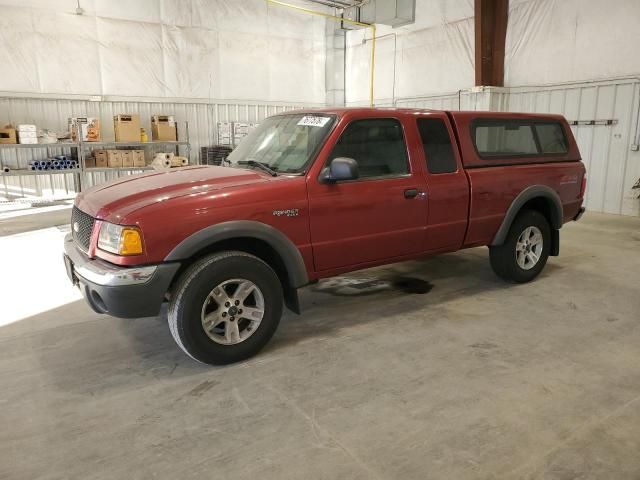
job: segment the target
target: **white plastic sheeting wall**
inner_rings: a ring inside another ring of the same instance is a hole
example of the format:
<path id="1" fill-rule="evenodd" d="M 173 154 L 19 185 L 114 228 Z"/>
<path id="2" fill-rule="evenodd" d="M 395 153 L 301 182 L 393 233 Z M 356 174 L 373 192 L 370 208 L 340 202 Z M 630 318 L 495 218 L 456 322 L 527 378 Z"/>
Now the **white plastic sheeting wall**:
<path id="1" fill-rule="evenodd" d="M 378 28 L 377 37 L 383 37 L 378 41 L 375 63 L 375 94 L 376 104 L 391 104 L 393 98 L 403 98 L 457 91 L 472 86 L 474 79 L 474 0 L 416 0 L 416 20 L 414 24 L 396 28 L 382 26 Z M 371 41 L 363 43 L 363 39 L 372 36 L 369 29 L 350 31 L 347 36 L 346 101 L 348 105 L 368 105 Z"/>
<path id="2" fill-rule="evenodd" d="M 191 147 L 191 162 L 197 162 L 200 154 L 199 147 L 217 143 L 215 136 L 217 123 L 234 121 L 252 123 L 259 122 L 266 117 L 281 112 L 301 108 L 302 104 L 256 103 L 229 103 L 139 102 L 93 102 L 81 100 L 0 97 L 0 123 L 34 123 L 41 127 L 62 131 L 67 130 L 67 119 L 71 116 L 94 116 L 101 119 L 102 133 L 104 141 L 113 140 L 113 115 L 119 113 L 139 113 L 142 125 L 150 132 L 150 115 L 161 113 L 174 115 L 179 123 L 188 122 Z M 22 198 L 42 199 L 65 198 L 75 195 L 77 188 L 73 174 L 53 174 L 21 176 L 4 176 L 0 175 L 0 201 L 10 201 Z M 29 161 L 44 158 L 47 153 L 45 147 L 41 149 L 0 149 L 0 164 L 12 169 L 25 168 Z M 128 173 L 122 172 L 100 172 L 89 174 L 87 187 Z"/>
<path id="3" fill-rule="evenodd" d="M 604 79 L 640 73 L 640 56 L 637 51 L 640 44 L 640 0 L 510 0 L 505 59 L 505 86 L 544 85 L 580 80 Z"/>
<path id="4" fill-rule="evenodd" d="M 637 51 L 640 44 L 640 0 L 510 0 L 505 59 L 505 86 L 551 85 L 568 82 L 615 78 L 640 74 L 640 56 Z M 399 99 L 447 94 L 474 86 L 474 15 L 473 0 L 416 0 L 416 23 L 395 29 L 380 25 L 378 36 L 391 35 L 380 40 L 375 69 L 375 91 L 376 105 L 390 105 L 393 97 Z M 369 90 L 370 42 L 362 43 L 364 37 L 370 37 L 369 30 L 356 30 L 347 34 L 347 57 L 346 98 L 349 105 L 362 105 L 367 103 Z"/>
<path id="5" fill-rule="evenodd" d="M 263 0 L 79 0 L 85 15 L 75 15 L 76 0 L 0 0 L 0 65 L 4 66 L 0 80 L 0 92 L 14 92 L 142 97 L 205 99 L 232 99 L 248 101 L 280 101 L 316 104 L 325 103 L 325 19 L 269 4 Z"/>

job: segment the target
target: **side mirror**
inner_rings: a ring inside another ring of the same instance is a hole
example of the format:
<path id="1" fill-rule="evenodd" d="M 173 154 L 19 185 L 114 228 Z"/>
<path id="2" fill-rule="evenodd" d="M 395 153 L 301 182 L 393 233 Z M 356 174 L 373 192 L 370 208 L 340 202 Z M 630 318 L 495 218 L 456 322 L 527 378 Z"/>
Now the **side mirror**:
<path id="1" fill-rule="evenodd" d="M 359 178 L 358 164 L 353 158 L 339 157 L 333 159 L 328 167 L 325 167 L 320 174 L 320 183 L 334 183 L 338 181 L 353 180 Z"/>

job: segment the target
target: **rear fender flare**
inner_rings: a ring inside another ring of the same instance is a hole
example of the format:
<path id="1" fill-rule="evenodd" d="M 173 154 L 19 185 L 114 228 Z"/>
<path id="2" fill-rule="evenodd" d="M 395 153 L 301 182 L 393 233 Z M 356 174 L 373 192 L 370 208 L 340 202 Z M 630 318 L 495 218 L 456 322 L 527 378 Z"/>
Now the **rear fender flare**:
<path id="1" fill-rule="evenodd" d="M 504 219 L 493 239 L 490 245 L 495 246 L 502 245 L 505 241 L 510 228 L 517 215 L 525 204 L 530 200 L 541 197 L 547 200 L 551 206 L 550 211 L 551 229 L 558 230 L 562 227 L 563 219 L 563 209 L 561 200 L 557 192 L 547 186 L 541 185 L 533 185 L 522 191 L 512 202 L 508 209 Z"/>

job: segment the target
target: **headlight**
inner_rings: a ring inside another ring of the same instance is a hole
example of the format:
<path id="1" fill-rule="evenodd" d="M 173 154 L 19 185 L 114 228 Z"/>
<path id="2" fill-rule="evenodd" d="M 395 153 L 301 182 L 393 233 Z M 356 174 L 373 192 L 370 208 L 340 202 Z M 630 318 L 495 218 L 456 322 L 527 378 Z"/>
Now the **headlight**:
<path id="1" fill-rule="evenodd" d="M 141 232 L 137 227 L 123 226 L 104 222 L 100 229 L 98 241 L 98 248 L 105 251 L 119 255 L 138 255 L 143 253 L 143 248 Z"/>

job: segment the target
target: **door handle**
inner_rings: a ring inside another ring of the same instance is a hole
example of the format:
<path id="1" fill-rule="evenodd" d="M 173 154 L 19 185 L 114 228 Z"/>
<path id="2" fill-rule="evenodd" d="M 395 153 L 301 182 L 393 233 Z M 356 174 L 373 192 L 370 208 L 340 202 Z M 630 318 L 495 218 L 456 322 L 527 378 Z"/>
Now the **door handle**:
<path id="1" fill-rule="evenodd" d="M 404 192 L 404 197 L 408 199 L 411 199 L 417 197 L 419 192 L 418 193 L 418 189 L 414 188 L 410 189 L 406 189 Z"/>

